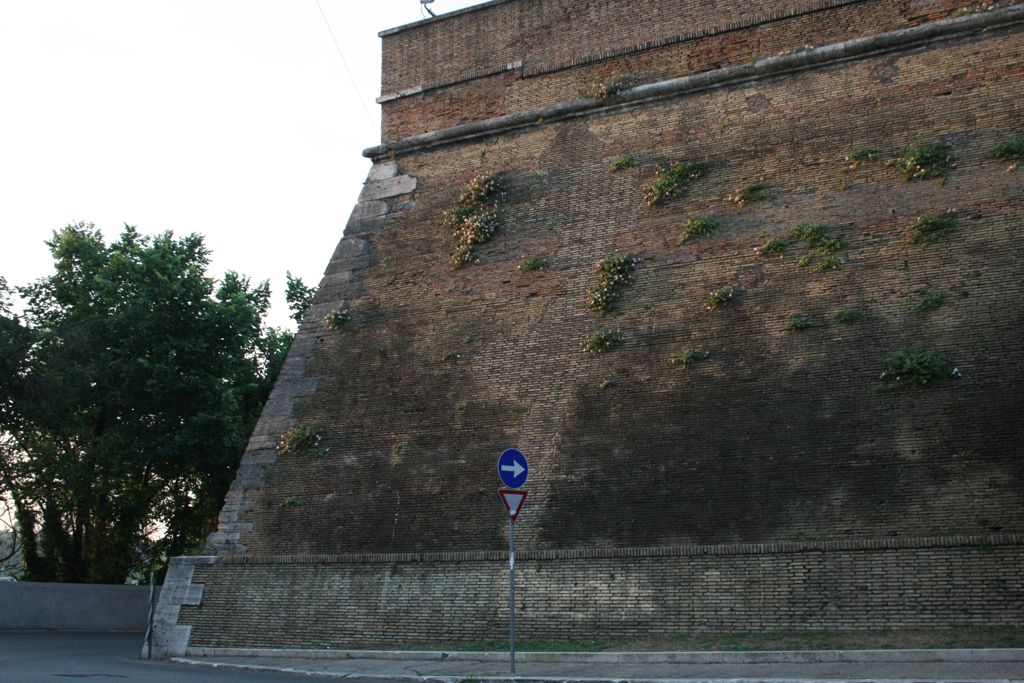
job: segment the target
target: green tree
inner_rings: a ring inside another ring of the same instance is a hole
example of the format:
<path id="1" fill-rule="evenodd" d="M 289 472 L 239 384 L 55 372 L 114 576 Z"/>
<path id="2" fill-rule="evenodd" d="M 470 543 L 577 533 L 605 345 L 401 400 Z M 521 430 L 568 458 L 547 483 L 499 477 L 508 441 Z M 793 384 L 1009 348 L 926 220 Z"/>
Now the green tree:
<path id="1" fill-rule="evenodd" d="M 306 311 L 311 303 L 316 292 L 316 288 L 305 285 L 301 278 L 292 276 L 290 271 L 286 271 L 286 288 L 285 295 L 288 306 L 292 313 L 291 317 L 297 324 L 301 324 Z"/>
<path id="2" fill-rule="evenodd" d="M 262 326 L 269 303 L 269 288 L 230 271 L 218 282 L 206 276 L 210 256 L 199 235 L 176 238 L 170 232 L 148 238 L 127 225 L 117 242 L 107 245 L 91 223 L 64 227 L 47 243 L 55 261 L 55 273 L 19 290 L 27 303 L 22 321 L 3 309 L 3 344 L 14 371 L 9 377 L 3 426 L 10 438 L 0 476 L 16 506 L 26 579 L 121 583 L 133 572 L 154 567 L 161 557 L 183 553 L 201 542 L 212 526 L 245 444 L 292 336 Z"/>

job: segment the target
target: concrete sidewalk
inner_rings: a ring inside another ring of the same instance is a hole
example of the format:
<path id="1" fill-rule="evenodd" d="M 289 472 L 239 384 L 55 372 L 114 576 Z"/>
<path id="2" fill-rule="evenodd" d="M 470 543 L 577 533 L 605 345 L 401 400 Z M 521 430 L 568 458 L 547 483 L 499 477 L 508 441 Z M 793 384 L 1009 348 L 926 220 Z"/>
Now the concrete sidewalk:
<path id="1" fill-rule="evenodd" d="M 652 681 L 804 683 L 811 681 L 832 682 L 969 682 L 1010 681 L 1024 683 L 1024 649 L 938 650 L 896 650 L 753 652 L 574 653 L 518 652 L 515 677 L 509 674 L 508 653 L 493 652 L 324 651 L 199 649 L 172 661 L 202 666 L 268 670 L 316 676 L 375 681 L 458 683 L 463 681 L 537 683 L 569 682 Z"/>

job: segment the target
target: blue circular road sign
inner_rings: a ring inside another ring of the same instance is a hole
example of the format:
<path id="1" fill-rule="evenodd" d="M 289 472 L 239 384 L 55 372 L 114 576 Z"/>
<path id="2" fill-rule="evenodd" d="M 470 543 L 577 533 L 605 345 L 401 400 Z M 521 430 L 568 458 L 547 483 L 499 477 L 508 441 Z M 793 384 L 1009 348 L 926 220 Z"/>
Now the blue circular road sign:
<path id="1" fill-rule="evenodd" d="M 502 452 L 498 460 L 498 470 L 499 478 L 504 485 L 510 488 L 521 488 L 526 482 L 528 475 L 528 465 L 525 456 L 518 450 L 513 447 Z"/>

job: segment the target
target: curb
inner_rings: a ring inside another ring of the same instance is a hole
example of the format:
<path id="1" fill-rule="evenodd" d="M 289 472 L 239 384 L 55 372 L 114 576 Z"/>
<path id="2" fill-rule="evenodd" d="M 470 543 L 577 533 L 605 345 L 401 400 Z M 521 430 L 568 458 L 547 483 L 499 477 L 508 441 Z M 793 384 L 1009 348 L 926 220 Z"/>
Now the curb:
<path id="1" fill-rule="evenodd" d="M 908 679 L 859 678 L 855 679 L 789 678 L 688 678 L 684 679 L 668 678 L 609 678 L 513 676 L 463 675 L 457 676 L 383 675 L 343 672 L 315 671 L 293 667 L 209 662 L 187 658 L 170 658 L 171 662 L 201 667 L 297 674 L 321 678 L 358 679 L 380 683 L 464 683 L 469 680 L 479 683 L 908 683 Z M 1024 683 L 1018 679 L 975 679 L 968 681 L 961 679 L 933 679 L 914 677 L 912 683 Z"/>
<path id="2" fill-rule="evenodd" d="M 517 652 L 517 661 L 525 663 L 635 664 L 752 664 L 793 663 L 965 663 L 988 662 L 1024 662 L 1024 648 L 989 648 L 979 649 L 852 650 L 738 651 L 681 652 Z M 288 658 L 320 660 L 450 661 L 490 663 L 508 661 L 508 652 L 362 650 L 323 650 L 189 647 L 186 654 L 188 659 L 209 657 Z"/>

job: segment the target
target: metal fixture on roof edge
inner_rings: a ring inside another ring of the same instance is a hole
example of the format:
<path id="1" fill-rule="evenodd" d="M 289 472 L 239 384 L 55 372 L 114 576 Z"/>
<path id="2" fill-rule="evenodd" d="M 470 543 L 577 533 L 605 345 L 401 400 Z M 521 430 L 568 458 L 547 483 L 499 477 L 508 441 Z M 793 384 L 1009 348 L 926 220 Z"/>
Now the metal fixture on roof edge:
<path id="1" fill-rule="evenodd" d="M 436 15 L 428 6 L 435 0 L 420 0 L 421 5 L 422 9 L 424 9 L 429 13 L 431 17 L 435 17 Z"/>

